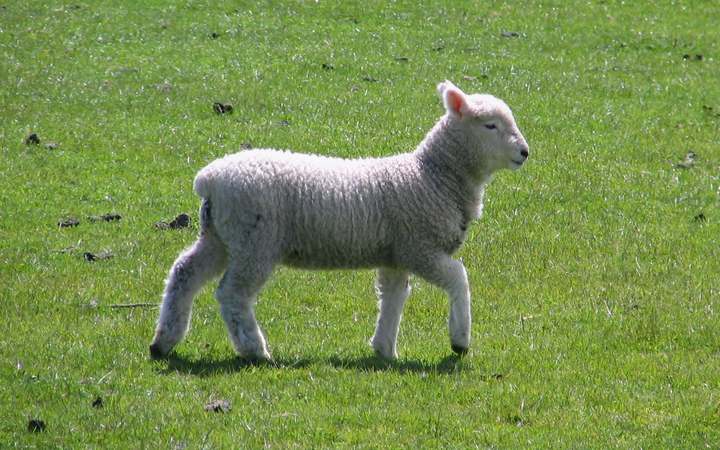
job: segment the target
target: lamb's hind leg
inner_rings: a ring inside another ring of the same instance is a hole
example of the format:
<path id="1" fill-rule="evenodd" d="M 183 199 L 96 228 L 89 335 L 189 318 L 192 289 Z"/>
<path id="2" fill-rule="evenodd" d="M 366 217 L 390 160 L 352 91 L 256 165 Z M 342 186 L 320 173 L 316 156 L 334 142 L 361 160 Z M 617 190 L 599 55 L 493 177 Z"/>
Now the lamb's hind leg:
<path id="1" fill-rule="evenodd" d="M 214 234 L 202 234 L 193 247 L 181 254 L 172 267 L 168 278 L 155 335 L 150 348 L 151 357 L 160 358 L 168 354 L 177 343 L 184 338 L 189 328 L 193 301 L 198 291 L 212 278 L 219 275 L 227 265 L 227 254 L 224 246 Z"/>
<path id="2" fill-rule="evenodd" d="M 270 360 L 271 356 L 267 349 L 266 341 L 255 317 L 253 306 L 257 295 L 273 269 L 273 264 L 260 264 L 256 261 L 245 261 L 241 263 L 231 262 L 229 268 L 221 281 L 216 294 L 216 298 L 219 303 L 220 314 L 226 325 L 233 346 L 240 356 L 250 361 L 259 360 Z"/>
<path id="3" fill-rule="evenodd" d="M 409 279 L 409 273 L 379 269 L 377 275 L 377 290 L 380 301 L 380 311 L 377 322 L 375 333 L 370 341 L 376 354 L 388 359 L 394 359 L 398 358 L 397 349 L 397 338 L 403 309 L 411 290 Z"/>

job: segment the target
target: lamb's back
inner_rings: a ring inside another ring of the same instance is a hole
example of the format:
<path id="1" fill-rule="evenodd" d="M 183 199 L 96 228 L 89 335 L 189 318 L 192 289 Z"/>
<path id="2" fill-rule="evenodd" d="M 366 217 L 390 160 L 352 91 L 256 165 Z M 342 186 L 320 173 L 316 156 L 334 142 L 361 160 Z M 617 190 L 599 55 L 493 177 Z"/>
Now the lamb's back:
<path id="1" fill-rule="evenodd" d="M 372 267 L 391 264 L 393 248 L 398 228 L 403 228 L 403 209 L 396 206 L 401 202 L 397 197 L 413 183 L 416 172 L 409 154 L 386 158 L 350 160 L 272 150 L 253 150 L 227 156 L 211 163 L 200 171 L 195 181 L 195 190 L 201 196 L 210 200 L 213 206 L 214 221 L 222 228 L 243 228 L 255 233 L 274 233 L 273 239 L 282 243 L 285 264 L 306 267 Z"/>

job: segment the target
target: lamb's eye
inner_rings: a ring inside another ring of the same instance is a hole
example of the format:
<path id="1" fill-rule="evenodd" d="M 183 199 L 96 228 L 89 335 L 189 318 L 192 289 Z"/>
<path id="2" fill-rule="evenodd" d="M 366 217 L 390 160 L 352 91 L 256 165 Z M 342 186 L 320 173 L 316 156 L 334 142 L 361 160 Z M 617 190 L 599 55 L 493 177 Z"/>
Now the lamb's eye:
<path id="1" fill-rule="evenodd" d="M 497 128 L 498 127 L 494 124 L 485 124 L 484 127 L 490 130 L 496 130 Z"/>

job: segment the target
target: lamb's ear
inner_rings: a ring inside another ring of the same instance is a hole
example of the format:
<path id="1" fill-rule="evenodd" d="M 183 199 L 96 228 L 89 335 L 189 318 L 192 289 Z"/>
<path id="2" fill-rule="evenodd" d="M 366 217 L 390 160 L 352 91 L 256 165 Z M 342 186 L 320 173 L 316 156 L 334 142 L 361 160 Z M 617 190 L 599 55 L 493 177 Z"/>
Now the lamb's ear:
<path id="1" fill-rule="evenodd" d="M 448 81 L 445 82 L 438 85 L 438 92 L 443 101 L 446 109 L 451 116 L 456 118 L 460 118 L 469 111 L 466 96 L 461 90 Z"/>

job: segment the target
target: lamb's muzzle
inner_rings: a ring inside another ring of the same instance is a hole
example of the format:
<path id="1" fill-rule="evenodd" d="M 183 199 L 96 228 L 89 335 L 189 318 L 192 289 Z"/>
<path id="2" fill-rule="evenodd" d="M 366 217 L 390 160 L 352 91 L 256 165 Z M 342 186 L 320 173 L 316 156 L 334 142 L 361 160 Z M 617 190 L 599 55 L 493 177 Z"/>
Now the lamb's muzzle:
<path id="1" fill-rule="evenodd" d="M 526 143 L 525 148 L 521 148 L 520 153 L 521 158 L 518 160 L 512 160 L 512 162 L 518 166 L 518 168 L 523 166 L 524 162 L 525 163 L 529 156 L 529 151 Z"/>
<path id="2" fill-rule="evenodd" d="M 371 343 L 376 354 L 386 358 L 397 358 L 397 338 L 404 305 L 412 290 L 408 279 L 414 274 L 447 291 L 451 303 L 448 324 L 451 350 L 463 355 L 469 350 L 471 331 L 470 292 L 466 270 L 461 261 L 452 258 L 466 239 L 469 222 L 481 217 L 485 187 L 497 170 L 521 168 L 529 157 L 529 148 L 506 103 L 490 95 L 467 95 L 448 81 L 437 86 L 447 112 L 414 151 L 377 159 L 343 159 L 272 150 L 248 150 L 213 161 L 198 173 L 193 189 L 203 199 L 200 211 L 200 234 L 195 244 L 181 254 L 170 270 L 156 331 L 150 350 L 153 359 L 166 356 L 188 331 L 194 296 L 210 279 L 223 275 L 215 294 L 234 349 L 246 359 L 270 359 L 266 341 L 253 313 L 254 300 L 278 264 L 309 269 L 376 268 L 380 311 Z"/>

